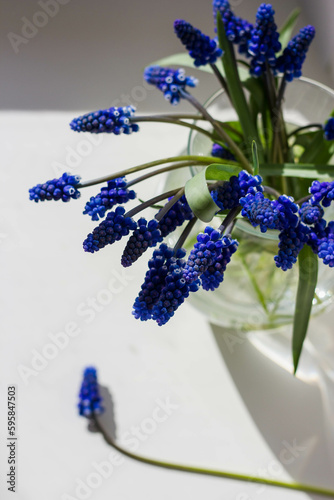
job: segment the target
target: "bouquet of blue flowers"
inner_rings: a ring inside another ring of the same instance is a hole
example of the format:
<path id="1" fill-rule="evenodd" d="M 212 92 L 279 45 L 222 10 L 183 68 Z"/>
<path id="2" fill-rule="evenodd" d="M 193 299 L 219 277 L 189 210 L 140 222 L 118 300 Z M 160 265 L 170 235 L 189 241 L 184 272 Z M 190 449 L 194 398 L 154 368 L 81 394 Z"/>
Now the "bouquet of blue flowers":
<path id="1" fill-rule="evenodd" d="M 70 124 L 73 131 L 99 134 L 130 134 L 139 131 L 140 122 L 161 122 L 189 128 L 209 138 L 212 151 L 207 155 L 188 154 L 155 160 L 92 181 L 82 181 L 79 176 L 65 173 L 58 179 L 49 180 L 30 189 L 30 199 L 36 201 L 78 199 L 83 188 L 97 184 L 102 184 L 100 191 L 87 202 L 83 213 L 99 223 L 83 242 L 84 251 L 92 253 L 127 237 L 121 258 L 121 266 L 129 267 L 150 248 L 154 248 L 141 289 L 133 305 L 133 316 L 141 321 L 152 320 L 161 326 L 167 323 L 187 297 L 201 288 L 210 293 L 222 285 L 228 264 L 238 250 L 238 242 L 233 236 L 234 226 L 240 217 L 261 231 L 275 230 L 279 241 L 273 265 L 287 273 L 299 261 L 300 272 L 293 332 L 293 358 L 296 371 L 307 329 L 317 280 L 318 258 L 330 267 L 334 267 L 334 221 L 324 220 L 324 208 L 330 205 L 334 197 L 334 184 L 331 180 L 332 167 L 330 161 L 334 152 L 334 117 L 329 115 L 326 123 L 312 123 L 298 127 L 287 126 L 282 111 L 287 85 L 302 75 L 302 66 L 315 33 L 313 25 L 302 28 L 296 36 L 291 37 L 299 12 L 294 11 L 279 32 L 275 23 L 273 6 L 261 3 L 254 24 L 234 15 L 227 0 L 213 0 L 213 13 L 215 37 L 211 38 L 184 20 L 175 20 L 174 32 L 189 53 L 166 58 L 178 64 L 181 60 L 184 66 L 211 69 L 237 114 L 238 120 L 231 122 L 216 118 L 189 92 L 197 83 L 197 79 L 186 75 L 185 69 L 166 67 L 165 60 L 147 67 L 144 72 L 146 82 L 156 87 L 173 106 L 184 100 L 196 110 L 194 114 L 137 115 L 134 106 L 114 107 L 86 114 L 72 120 Z M 198 172 L 179 188 L 157 194 L 127 210 L 122 206 L 138 197 L 133 187 L 160 174 L 196 165 Z M 193 236 L 195 224 L 199 219 L 208 225 L 196 237 L 196 242 L 187 256 L 183 246 Z M 165 243 L 167 236 L 183 226 L 173 249 Z M 156 210 L 155 216 L 149 221 L 142 214 L 150 206 Z"/>

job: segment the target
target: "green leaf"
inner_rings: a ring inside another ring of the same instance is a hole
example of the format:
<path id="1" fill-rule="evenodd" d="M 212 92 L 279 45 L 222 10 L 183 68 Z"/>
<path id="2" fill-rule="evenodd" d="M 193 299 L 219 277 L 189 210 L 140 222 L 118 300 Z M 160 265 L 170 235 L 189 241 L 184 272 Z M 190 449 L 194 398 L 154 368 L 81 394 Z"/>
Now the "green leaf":
<path id="1" fill-rule="evenodd" d="M 210 65 L 206 65 L 198 67 L 194 67 L 194 59 L 190 57 L 188 53 L 176 53 L 178 54 L 171 55 L 153 62 L 149 65 L 168 66 L 166 67 L 175 65 L 189 67 L 201 71 L 212 74 L 212 70 Z M 245 80 L 249 78 L 249 70 L 243 66 L 239 68 L 239 74 L 241 79 Z M 224 68 L 220 68 L 221 73 L 225 76 Z"/>
<path id="2" fill-rule="evenodd" d="M 241 169 L 237 166 L 217 164 L 212 164 L 203 169 L 196 175 L 187 181 L 185 185 L 185 195 L 188 203 L 193 213 L 201 220 L 205 222 L 211 221 L 213 217 L 220 209 L 213 200 L 207 185 L 207 180 L 228 180 L 233 175 L 237 175 Z"/>
<path id="3" fill-rule="evenodd" d="M 290 14 L 282 27 L 279 31 L 280 35 L 279 40 L 282 46 L 282 48 L 281 53 L 287 45 L 290 40 L 295 26 L 298 18 L 301 12 L 301 9 L 297 8 L 290 13 Z"/>
<path id="4" fill-rule="evenodd" d="M 263 109 L 265 90 L 261 79 L 253 78 L 246 78 L 248 79 L 244 81 L 243 80 L 242 85 L 248 90 L 260 109 Z"/>
<path id="5" fill-rule="evenodd" d="M 294 368 L 294 373 L 296 373 L 303 345 L 306 335 L 312 307 L 312 303 L 314 296 L 317 282 L 318 266 L 318 258 L 309 246 L 305 245 L 299 254 L 298 258 L 299 272 L 299 278 L 294 317 L 292 345 L 292 349 Z"/>
<path id="6" fill-rule="evenodd" d="M 316 164 L 312 163 L 308 164 L 304 164 L 300 163 L 296 164 L 292 163 L 286 163 L 282 164 L 260 164 L 260 176 L 273 176 L 294 177 L 314 179 L 318 178 L 319 179 L 330 178 L 334 176 L 334 165 L 322 164 Z"/>
<path id="7" fill-rule="evenodd" d="M 252 144 L 252 149 L 253 167 L 253 171 L 254 175 L 258 175 L 259 173 L 259 163 L 257 150 L 257 146 L 256 141 L 253 141 Z"/>

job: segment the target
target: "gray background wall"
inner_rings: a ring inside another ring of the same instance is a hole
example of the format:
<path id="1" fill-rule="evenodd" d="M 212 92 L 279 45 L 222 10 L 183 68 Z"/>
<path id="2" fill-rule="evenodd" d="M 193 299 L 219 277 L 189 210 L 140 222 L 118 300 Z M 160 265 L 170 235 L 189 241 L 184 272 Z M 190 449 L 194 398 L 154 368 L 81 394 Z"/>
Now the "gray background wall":
<path id="1" fill-rule="evenodd" d="M 213 35 L 211 0 L 147 0 L 143 1 L 125 0 L 0 0 L 1 12 L 1 75 L 0 108 L 5 109 L 49 109 L 62 110 L 73 109 L 88 110 L 110 106 L 119 100 L 126 105 L 127 94 L 140 110 L 165 109 L 166 105 L 157 91 L 143 89 L 142 76 L 143 68 L 151 62 L 172 53 L 181 52 L 183 48 L 173 32 L 173 21 L 177 18 L 184 18 L 209 35 Z M 331 41 L 334 12 L 334 0 L 281 0 L 272 2 L 276 12 L 277 25 L 281 25 L 288 13 L 297 5 L 304 10 L 297 27 L 307 24 L 315 24 L 317 35 L 304 68 L 304 75 L 332 85 L 333 79 L 332 55 L 334 48 L 334 36 Z M 231 7 L 239 15 L 253 22 L 260 0 L 231 0 Z M 200 73 L 200 87 L 194 92 L 203 100 L 216 88 L 215 79 Z M 48 6 L 54 13 L 47 15 L 41 7 L 40 2 Z M 27 20 L 41 27 L 25 29 Z M 196 69 L 190 72 L 196 75 Z"/>

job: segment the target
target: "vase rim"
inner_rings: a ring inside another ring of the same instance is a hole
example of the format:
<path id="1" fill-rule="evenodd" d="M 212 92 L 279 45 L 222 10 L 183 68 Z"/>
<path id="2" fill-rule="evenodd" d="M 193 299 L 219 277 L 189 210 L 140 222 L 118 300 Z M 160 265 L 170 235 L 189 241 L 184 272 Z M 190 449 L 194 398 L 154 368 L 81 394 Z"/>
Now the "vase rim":
<path id="1" fill-rule="evenodd" d="M 307 77 L 301 77 L 291 82 L 289 82 L 289 85 L 300 82 L 306 83 L 318 88 L 330 94 L 334 97 L 334 89 L 333 89 L 326 85 L 322 83 Z M 204 103 L 204 107 L 207 108 L 211 103 L 213 101 L 220 95 L 225 93 L 225 90 L 222 88 L 220 88 L 211 95 Z M 281 79 L 284 78 L 279 76 L 278 79 Z"/>

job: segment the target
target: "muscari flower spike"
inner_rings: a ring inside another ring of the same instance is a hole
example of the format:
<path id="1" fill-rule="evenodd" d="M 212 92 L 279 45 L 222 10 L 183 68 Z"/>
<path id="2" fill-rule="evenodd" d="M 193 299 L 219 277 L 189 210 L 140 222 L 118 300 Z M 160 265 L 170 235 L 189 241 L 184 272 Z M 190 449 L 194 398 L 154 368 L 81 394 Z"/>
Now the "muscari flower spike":
<path id="1" fill-rule="evenodd" d="M 281 195 L 278 199 L 272 201 L 264 197 L 263 193 L 256 193 L 255 195 L 249 194 L 239 200 L 242 207 L 242 215 L 248 219 L 254 227 L 260 226 L 261 232 L 265 232 L 269 229 L 274 229 L 279 230 L 296 227 L 298 220 L 297 212 L 299 207 L 293 202 L 293 199 L 285 195 Z"/>
<path id="2" fill-rule="evenodd" d="M 139 130 L 138 124 L 130 122 L 129 118 L 133 117 L 136 109 L 132 106 L 126 106 L 124 107 L 111 107 L 111 108 L 90 113 L 84 115 L 73 119 L 70 124 L 71 129 L 77 132 L 104 133 L 112 133 L 116 135 L 123 133 L 128 135 Z"/>
<path id="3" fill-rule="evenodd" d="M 170 208 L 170 209 L 159 222 L 158 226 L 160 230 L 162 237 L 164 238 L 172 232 L 178 227 L 182 225 L 186 220 L 190 220 L 193 216 L 193 214 L 190 208 L 184 195 Z"/>
<path id="4" fill-rule="evenodd" d="M 236 176 L 231 176 L 229 180 L 224 183 L 216 189 L 211 192 L 211 196 L 217 205 L 223 210 L 235 208 L 239 205 L 240 198 L 246 196 L 246 194 L 253 194 L 264 191 L 261 185 L 262 179 L 259 175 L 253 176 L 246 171 L 242 171 Z"/>
<path id="5" fill-rule="evenodd" d="M 208 63 L 213 64 L 222 55 L 222 51 L 218 46 L 217 41 L 210 39 L 210 37 L 204 34 L 198 29 L 194 28 L 191 24 L 183 20 L 176 20 L 174 23 L 174 29 L 176 34 L 188 51 L 190 56 L 194 59 L 194 65 L 197 67 L 208 64 Z"/>
<path id="6" fill-rule="evenodd" d="M 183 303 L 188 296 L 190 292 L 194 292 L 198 290 L 199 286 L 199 280 L 196 280 L 189 284 L 188 284 L 183 276 L 183 271 L 185 263 L 183 260 L 180 262 L 171 264 L 168 269 L 168 273 L 165 279 L 165 284 L 160 293 L 159 300 L 152 310 L 152 319 L 156 321 L 159 326 L 162 326 L 168 322 L 174 315 L 179 306 Z"/>
<path id="7" fill-rule="evenodd" d="M 215 230 L 210 226 L 206 226 L 204 233 L 199 233 L 197 237 L 197 241 L 191 251 L 183 271 L 183 275 L 186 282 L 190 283 L 198 279 L 198 277 L 204 273 L 213 263 L 216 256 L 218 255 L 222 245 L 221 235 L 219 231 Z"/>
<path id="8" fill-rule="evenodd" d="M 334 140 L 334 118 L 332 117 L 328 119 L 324 126 L 324 136 L 325 140 L 329 141 Z"/>
<path id="9" fill-rule="evenodd" d="M 207 269 L 200 277 L 202 288 L 207 291 L 213 291 L 218 288 L 224 279 L 224 275 L 227 265 L 230 261 L 232 256 L 237 250 L 238 242 L 229 236 L 223 236 L 222 240 L 222 245 L 218 254 L 218 255 L 213 258 L 213 262 Z"/>
<path id="10" fill-rule="evenodd" d="M 322 259 L 324 264 L 330 267 L 334 267 L 334 221 L 330 221 L 325 229 L 325 236 L 324 236 L 318 240 L 317 245 L 318 249 L 317 250 L 318 257 Z"/>
<path id="11" fill-rule="evenodd" d="M 323 208 L 319 205 L 312 205 L 312 204 L 308 202 L 304 202 L 299 210 L 299 214 L 302 222 L 308 225 L 311 225 L 316 224 L 320 222 L 324 214 L 324 212 Z"/>
<path id="12" fill-rule="evenodd" d="M 310 228 L 305 225 L 301 222 L 299 222 L 296 227 L 288 227 L 282 230 L 279 235 L 279 248 L 278 255 L 274 257 L 275 262 L 277 267 L 285 271 L 292 268 L 293 264 L 297 263 L 297 258 L 299 253 L 303 247 L 308 241 L 310 230 Z"/>
<path id="13" fill-rule="evenodd" d="M 226 148 L 216 143 L 214 143 L 212 147 L 211 154 L 214 157 L 216 157 L 227 160 L 236 161 L 236 159 L 233 153 L 232 153 Z"/>
<path id="14" fill-rule="evenodd" d="M 40 201 L 51 200 L 56 200 L 54 201 L 62 200 L 63 202 L 67 202 L 71 199 L 78 199 L 81 194 L 75 187 L 81 182 L 81 177 L 77 175 L 71 175 L 67 173 L 63 173 L 59 179 L 55 179 L 47 181 L 43 184 L 39 184 L 29 190 L 29 199 L 36 202 Z"/>
<path id="15" fill-rule="evenodd" d="M 284 74 L 285 81 L 291 82 L 294 78 L 298 78 L 302 76 L 302 66 L 305 60 L 308 49 L 315 35 L 315 27 L 308 25 L 300 30 L 298 34 L 289 42 L 283 53 L 277 60 L 277 69 Z"/>
<path id="16" fill-rule="evenodd" d="M 146 273 L 144 282 L 141 287 L 139 294 L 135 300 L 133 307 L 133 315 L 142 321 L 146 321 L 152 318 L 152 308 L 158 303 L 161 292 L 165 285 L 165 280 L 170 268 L 171 264 L 175 264 L 181 266 L 185 251 L 180 249 L 174 257 L 173 250 L 164 243 L 162 243 L 158 249 L 154 250 L 152 258 L 149 260 L 148 265 L 149 269 Z"/>
<path id="17" fill-rule="evenodd" d="M 107 182 L 107 186 L 101 188 L 100 193 L 90 199 L 86 204 L 83 214 L 88 214 L 94 222 L 104 217 L 106 212 L 111 209 L 114 205 L 123 204 L 136 198 L 136 193 L 132 190 L 127 189 L 127 183 L 125 177 L 120 177 Z"/>
<path id="18" fill-rule="evenodd" d="M 93 415 L 98 415 L 103 413 L 104 409 L 101 404 L 102 399 L 99 393 L 99 390 L 97 378 L 97 370 L 93 367 L 87 367 L 84 371 L 82 384 L 80 389 L 79 396 L 79 404 L 78 402 L 79 415 L 88 418 L 92 418 Z"/>
<path id="19" fill-rule="evenodd" d="M 105 220 L 100 223 L 87 237 L 83 244 L 84 251 L 94 253 L 109 244 L 113 244 L 114 242 L 119 240 L 124 236 L 128 235 L 130 231 L 135 230 L 137 226 L 136 222 L 130 217 L 124 217 L 125 210 L 124 207 L 117 207 L 115 211 L 109 212 Z"/>
<path id="20" fill-rule="evenodd" d="M 252 58 L 250 63 L 251 65 L 250 74 L 255 77 L 259 77 L 265 71 L 266 61 L 275 73 L 276 69 L 276 53 L 281 50 L 281 45 L 278 39 L 279 35 L 274 19 L 275 11 L 271 5 L 263 3 L 258 9 L 256 16 L 256 23 L 251 33 L 251 38 L 248 45 L 248 51 Z"/>
<path id="21" fill-rule="evenodd" d="M 248 50 L 248 45 L 251 35 L 253 29 L 253 25 L 246 20 L 244 20 L 237 16 L 233 13 L 227 0 L 213 0 L 213 14 L 215 23 L 216 23 L 217 13 L 219 12 L 222 18 L 222 19 L 226 33 L 227 39 L 231 42 L 239 46 L 239 53 L 249 57 Z"/>
<path id="22" fill-rule="evenodd" d="M 313 195 L 310 200 L 310 204 L 317 206 L 321 202 L 324 207 L 329 207 L 334 198 L 334 181 L 330 182 L 325 181 L 325 182 L 314 181 L 308 191 Z"/>
<path id="23" fill-rule="evenodd" d="M 121 260 L 122 267 L 129 267 L 150 247 L 154 247 L 157 243 L 162 241 L 161 233 L 158 227 L 158 223 L 155 219 L 148 222 L 145 218 L 140 218 L 137 223 L 137 227 L 132 234 L 129 239 L 124 250 Z"/>
<path id="24" fill-rule="evenodd" d="M 315 254 L 318 254 L 320 241 L 327 237 L 327 223 L 325 219 L 321 219 L 320 221 L 311 226 L 308 241 L 307 243 L 312 249 Z"/>
<path id="25" fill-rule="evenodd" d="M 182 97 L 180 90 L 186 90 L 186 86 L 193 87 L 197 86 L 198 80 L 191 76 L 185 76 L 185 70 L 181 68 L 176 70 L 169 68 L 165 68 L 158 66 L 150 66 L 145 69 L 144 74 L 144 78 L 147 83 L 154 85 L 163 92 L 164 96 L 172 105 L 177 105 Z"/>

